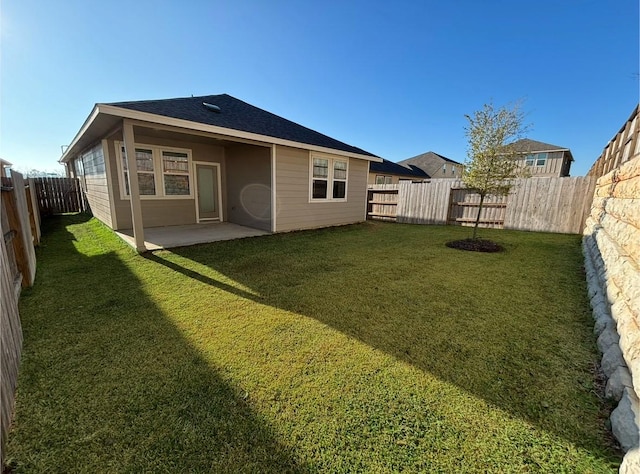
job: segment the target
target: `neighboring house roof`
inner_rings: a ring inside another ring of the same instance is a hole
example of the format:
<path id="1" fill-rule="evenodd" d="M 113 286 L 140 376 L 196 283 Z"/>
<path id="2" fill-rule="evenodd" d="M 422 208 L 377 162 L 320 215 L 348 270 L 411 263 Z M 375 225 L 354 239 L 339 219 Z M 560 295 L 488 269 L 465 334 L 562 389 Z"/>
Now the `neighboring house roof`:
<path id="1" fill-rule="evenodd" d="M 391 174 L 403 176 L 417 177 L 418 178 L 427 179 L 431 177 L 424 171 L 416 166 L 412 166 L 406 167 L 385 159 L 381 162 L 370 162 L 370 172 L 386 174 Z"/>
<path id="2" fill-rule="evenodd" d="M 513 147 L 517 152 L 524 153 L 551 152 L 556 151 L 567 151 L 571 160 L 574 161 L 573 157 L 569 148 L 563 147 L 529 139 L 520 139 L 512 144 Z"/>
<path id="3" fill-rule="evenodd" d="M 109 126 L 113 127 L 119 118 L 135 118 L 152 122 L 175 124 L 187 129 L 191 128 L 214 133 L 222 133 L 226 130 L 235 131 L 229 135 L 264 141 L 268 138 L 277 139 L 272 142 L 293 146 L 301 144 L 327 151 L 334 150 L 379 162 L 380 158 L 373 154 L 335 139 L 249 104 L 227 94 L 220 94 L 196 97 L 107 103 L 98 103 L 85 123 L 59 161 L 65 162 L 107 130 Z"/>
<path id="4" fill-rule="evenodd" d="M 463 166 L 462 164 L 434 152 L 430 151 L 399 162 L 397 163 L 404 166 L 416 166 L 433 176 L 437 173 L 439 168 L 441 168 L 443 161 L 454 164 L 454 165 Z"/>
<path id="5" fill-rule="evenodd" d="M 211 125 L 263 135 L 343 151 L 371 156 L 375 155 L 327 136 L 226 94 L 157 100 L 109 103 L 108 105 Z M 218 107 L 218 111 L 202 104 L 208 104 Z"/>

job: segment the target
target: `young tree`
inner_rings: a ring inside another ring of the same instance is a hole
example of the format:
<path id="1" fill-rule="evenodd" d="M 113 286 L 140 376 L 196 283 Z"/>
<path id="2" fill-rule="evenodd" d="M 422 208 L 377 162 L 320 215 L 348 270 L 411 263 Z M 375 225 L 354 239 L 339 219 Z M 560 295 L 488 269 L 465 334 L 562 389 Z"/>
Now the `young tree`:
<path id="1" fill-rule="evenodd" d="M 471 115 L 464 115 L 469 122 L 465 129 L 465 133 L 468 139 L 468 159 L 465 163 L 462 179 L 466 186 L 476 190 L 480 196 L 480 202 L 473 232 L 473 239 L 477 239 L 477 231 L 485 197 L 489 195 L 498 196 L 504 196 L 508 194 L 513 185 L 513 179 L 518 177 L 523 172 L 517 161 L 518 155 L 512 144 L 526 133 L 528 126 L 523 125 L 524 117 L 520 102 L 497 108 L 490 102 Z"/>

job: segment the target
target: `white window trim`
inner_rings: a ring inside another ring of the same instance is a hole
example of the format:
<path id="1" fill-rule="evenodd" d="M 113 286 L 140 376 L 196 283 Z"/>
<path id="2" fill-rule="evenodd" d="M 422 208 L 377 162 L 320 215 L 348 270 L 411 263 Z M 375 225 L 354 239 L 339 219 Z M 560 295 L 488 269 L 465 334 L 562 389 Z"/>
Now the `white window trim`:
<path id="1" fill-rule="evenodd" d="M 135 143 L 133 148 L 139 148 L 150 149 L 152 153 L 154 168 L 153 172 L 156 191 L 156 195 L 140 195 L 140 200 L 177 200 L 194 199 L 194 176 L 192 164 L 192 153 L 190 149 L 154 145 Z M 170 174 L 188 175 L 190 195 L 165 195 L 165 174 L 163 166 L 162 151 L 167 151 L 187 154 L 188 160 L 188 173 L 166 173 Z M 122 148 L 125 142 L 119 141 L 114 142 L 118 175 L 118 181 L 121 200 L 130 200 L 130 195 L 126 195 L 126 186 L 122 161 Z"/>
<path id="2" fill-rule="evenodd" d="M 315 153 L 310 153 L 309 162 L 309 203 L 328 202 L 347 202 L 349 177 L 349 157 L 340 157 Z M 314 158 L 324 159 L 328 160 L 327 193 L 327 198 L 313 198 L 313 183 L 314 179 L 313 174 L 313 164 Z M 334 164 L 337 161 L 346 163 L 346 180 L 338 180 L 345 182 L 345 198 L 333 198 Z"/>

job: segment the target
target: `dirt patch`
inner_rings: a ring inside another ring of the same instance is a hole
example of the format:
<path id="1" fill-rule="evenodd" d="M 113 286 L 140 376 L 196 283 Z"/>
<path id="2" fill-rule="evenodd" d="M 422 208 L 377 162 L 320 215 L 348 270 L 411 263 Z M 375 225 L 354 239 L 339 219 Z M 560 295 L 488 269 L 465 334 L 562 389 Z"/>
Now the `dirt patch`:
<path id="1" fill-rule="evenodd" d="M 445 244 L 448 247 L 460 250 L 480 252 L 488 252 L 488 253 L 504 251 L 504 248 L 495 242 L 490 240 L 478 239 L 473 239 L 469 238 L 469 239 L 458 240 L 454 241 L 450 241 Z"/>

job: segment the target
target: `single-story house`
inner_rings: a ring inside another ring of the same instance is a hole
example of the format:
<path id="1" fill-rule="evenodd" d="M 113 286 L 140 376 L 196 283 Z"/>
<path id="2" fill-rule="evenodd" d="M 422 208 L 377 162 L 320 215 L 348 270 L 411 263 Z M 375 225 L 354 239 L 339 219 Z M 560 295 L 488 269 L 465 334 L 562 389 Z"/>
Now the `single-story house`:
<path id="1" fill-rule="evenodd" d="M 227 222 L 271 232 L 280 232 L 354 223 L 366 220 L 367 181 L 370 162 L 382 162 L 375 155 L 322 134 L 225 94 L 197 97 L 96 104 L 60 160 L 66 166 L 68 175 L 79 178 L 94 216 L 114 230 L 131 229 L 137 251 L 145 251 L 144 229 L 212 222 Z"/>
<path id="2" fill-rule="evenodd" d="M 423 170 L 432 178 L 461 178 L 464 165 L 444 156 L 431 151 L 424 153 L 398 162 L 398 164 L 406 166 L 413 165 Z"/>
<path id="3" fill-rule="evenodd" d="M 396 184 L 400 181 L 406 180 L 416 182 L 420 182 L 431 178 L 428 174 L 416 166 L 410 165 L 406 167 L 385 159 L 381 162 L 370 162 L 368 185 L 391 184 Z"/>
<path id="4" fill-rule="evenodd" d="M 511 145 L 519 156 L 518 160 L 531 176 L 540 177 L 567 177 L 570 173 L 570 168 L 574 159 L 569 148 L 549 144 L 529 139 L 520 139 Z"/>

